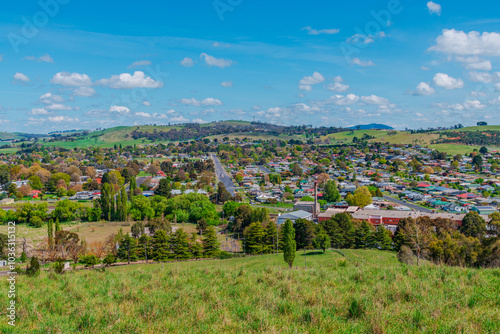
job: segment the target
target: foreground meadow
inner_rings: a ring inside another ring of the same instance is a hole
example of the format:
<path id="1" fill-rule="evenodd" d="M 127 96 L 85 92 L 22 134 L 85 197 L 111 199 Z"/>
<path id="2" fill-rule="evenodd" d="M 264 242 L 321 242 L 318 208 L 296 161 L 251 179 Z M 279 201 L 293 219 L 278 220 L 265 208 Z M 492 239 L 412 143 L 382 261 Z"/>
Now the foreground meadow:
<path id="1" fill-rule="evenodd" d="M 46 272 L 35 278 L 24 276 L 18 277 L 17 324 L 15 330 L 6 324 L 4 307 L 7 303 L 6 293 L 1 293 L 2 317 L 0 332 L 7 333 L 275 333 L 500 333 L 500 269 L 483 270 L 441 267 L 430 265 L 420 267 L 400 265 L 397 261 L 394 253 L 371 250 L 344 250 L 345 257 L 331 250 L 325 254 L 309 251 L 307 258 L 307 269 L 304 268 L 304 255 L 298 252 L 293 270 L 286 269 L 281 255 L 269 255 L 222 260 L 195 261 L 180 263 L 137 265 L 109 268 L 105 272 L 83 271 L 61 275 Z M 6 278 L 0 278 L 2 291 L 7 291 Z"/>

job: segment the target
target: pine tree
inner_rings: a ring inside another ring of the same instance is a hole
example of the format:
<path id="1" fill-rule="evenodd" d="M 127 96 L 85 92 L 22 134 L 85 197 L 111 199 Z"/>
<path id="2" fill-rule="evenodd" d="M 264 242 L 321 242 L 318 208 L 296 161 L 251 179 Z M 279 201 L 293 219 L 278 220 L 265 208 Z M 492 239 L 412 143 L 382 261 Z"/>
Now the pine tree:
<path id="1" fill-rule="evenodd" d="M 133 176 L 130 181 L 129 192 L 129 198 L 132 202 L 132 197 L 133 199 L 135 192 L 136 187 L 137 189 L 137 184 L 135 176 Z"/>
<path id="2" fill-rule="evenodd" d="M 153 256 L 154 260 L 159 262 L 162 261 L 167 261 L 169 257 L 170 250 L 169 249 L 169 238 L 167 234 L 164 230 L 157 230 L 154 235 L 153 238 Z"/>
<path id="3" fill-rule="evenodd" d="M 137 243 L 136 239 L 135 239 L 128 234 L 125 234 L 119 243 L 118 256 L 118 258 L 126 260 L 129 264 L 132 261 L 136 261 L 137 259 Z"/>
<path id="4" fill-rule="evenodd" d="M 276 249 L 276 244 L 278 241 L 277 227 L 274 221 L 270 221 L 266 226 L 264 233 L 265 235 L 265 240 L 266 252 L 273 253 Z"/>
<path id="5" fill-rule="evenodd" d="M 127 219 L 128 213 L 127 197 L 125 189 L 125 187 L 122 187 L 121 190 L 120 201 L 121 199 L 120 209 L 121 207 L 120 221 L 124 221 Z"/>
<path id="6" fill-rule="evenodd" d="M 296 251 L 295 232 L 292 221 L 287 219 L 284 224 L 283 232 L 284 238 L 284 250 L 283 248 L 284 256 L 284 260 L 289 266 L 291 269 L 293 264 L 295 256 Z"/>
<path id="7" fill-rule="evenodd" d="M 149 260 L 153 258 L 151 239 L 153 239 L 144 233 L 138 240 L 138 245 L 137 252 L 139 259 Z"/>
<path id="8" fill-rule="evenodd" d="M 367 248 L 372 247 L 373 243 L 373 234 L 372 229 L 368 222 L 364 221 L 360 224 L 362 225 L 356 229 L 355 236 L 355 247 L 358 248 Z"/>
<path id="9" fill-rule="evenodd" d="M 391 235 L 391 232 L 384 227 L 383 225 L 379 225 L 374 235 L 374 238 L 380 249 L 385 250 L 392 250 L 393 246 Z"/>
<path id="10" fill-rule="evenodd" d="M 53 238 L 54 234 L 53 227 L 53 221 L 51 218 L 48 223 L 48 245 L 50 250 L 53 246 Z"/>
<path id="11" fill-rule="evenodd" d="M 170 240 L 171 247 L 173 251 L 173 257 L 176 259 L 183 260 L 188 259 L 192 257 L 192 253 L 190 252 L 188 235 L 182 228 L 178 228 L 173 234 Z"/>
<path id="12" fill-rule="evenodd" d="M 203 242 L 204 257 L 210 258 L 212 257 L 216 257 L 219 253 L 220 252 L 219 247 L 219 242 L 218 242 L 215 230 L 212 226 L 209 226 L 205 231 Z"/>
<path id="13" fill-rule="evenodd" d="M 260 222 L 254 222 L 247 227 L 244 232 L 244 245 L 245 253 L 252 254 L 262 254 L 264 250 L 265 234 L 264 230 Z"/>
<path id="14" fill-rule="evenodd" d="M 59 220 L 60 219 L 56 218 L 55 227 L 55 232 L 57 232 L 61 231 Z"/>

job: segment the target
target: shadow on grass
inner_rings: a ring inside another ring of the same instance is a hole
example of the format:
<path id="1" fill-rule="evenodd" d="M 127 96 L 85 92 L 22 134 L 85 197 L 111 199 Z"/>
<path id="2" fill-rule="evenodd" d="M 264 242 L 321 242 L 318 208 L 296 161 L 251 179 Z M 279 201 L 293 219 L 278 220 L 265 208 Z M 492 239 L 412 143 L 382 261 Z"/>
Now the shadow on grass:
<path id="1" fill-rule="evenodd" d="M 301 256 L 319 255 L 325 254 L 322 252 L 324 251 L 314 251 L 312 252 L 306 252 L 306 253 L 305 255 L 302 251 Z M 298 250 L 297 253 L 299 252 Z"/>

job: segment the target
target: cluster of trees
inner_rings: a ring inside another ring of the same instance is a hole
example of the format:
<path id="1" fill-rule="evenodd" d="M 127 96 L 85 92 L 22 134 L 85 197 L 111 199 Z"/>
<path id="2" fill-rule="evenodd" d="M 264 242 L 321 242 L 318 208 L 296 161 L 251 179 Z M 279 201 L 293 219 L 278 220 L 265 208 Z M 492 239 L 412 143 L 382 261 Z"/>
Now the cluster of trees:
<path id="1" fill-rule="evenodd" d="M 437 142 L 442 143 L 459 143 L 468 145 L 489 146 L 498 146 L 500 143 L 500 131 L 490 130 L 485 131 L 471 131 L 455 132 L 457 131 L 449 132 L 444 132 L 443 134 L 445 137 L 438 140 Z"/>
<path id="2" fill-rule="evenodd" d="M 432 220 L 427 217 L 421 217 L 415 220 L 411 218 L 401 219 L 394 236 L 395 248 L 401 261 L 408 263 L 419 263 L 422 259 L 429 260 L 435 263 L 453 266 L 488 267 L 500 267 L 500 241 L 498 235 L 500 228 L 500 213 L 491 214 L 491 220 L 489 224 L 476 212 L 469 212 L 464 218 L 459 228 L 456 222 L 446 219 L 440 219 Z"/>
<path id="3" fill-rule="evenodd" d="M 162 229 L 157 229 L 152 237 L 144 233 L 144 230 L 141 231 L 141 227 L 139 223 L 134 230 L 131 236 L 127 234 L 122 236 L 119 241 L 116 256 L 117 259 L 129 262 L 140 260 L 154 260 L 158 262 L 172 260 L 185 260 L 193 258 L 208 258 L 217 257 L 220 251 L 216 233 L 214 227 L 209 227 L 205 230 L 201 244 L 194 232 L 190 237 L 181 227 L 172 233 L 168 230 Z"/>
<path id="4" fill-rule="evenodd" d="M 237 233 L 241 233 L 249 226 L 253 223 L 257 222 L 265 224 L 269 222 L 270 218 L 267 208 L 252 208 L 250 205 L 233 201 L 228 201 L 223 206 L 223 210 L 224 216 L 228 219 L 232 217 L 231 221 L 228 225 L 227 229 L 232 232 Z"/>
<path id="5" fill-rule="evenodd" d="M 338 213 L 329 220 L 315 224 L 311 221 L 303 219 L 298 219 L 291 223 L 294 231 L 294 243 L 296 250 L 301 249 L 321 249 L 324 251 L 330 247 L 337 248 L 372 248 L 386 250 L 393 250 L 392 233 L 381 225 L 375 228 L 369 222 L 353 220 L 350 214 L 344 213 Z M 244 249 L 246 253 L 253 254 L 261 254 L 270 253 L 284 247 L 284 233 L 285 231 L 283 227 L 277 228 L 273 222 L 263 223 L 257 221 L 249 225 L 244 231 Z"/>

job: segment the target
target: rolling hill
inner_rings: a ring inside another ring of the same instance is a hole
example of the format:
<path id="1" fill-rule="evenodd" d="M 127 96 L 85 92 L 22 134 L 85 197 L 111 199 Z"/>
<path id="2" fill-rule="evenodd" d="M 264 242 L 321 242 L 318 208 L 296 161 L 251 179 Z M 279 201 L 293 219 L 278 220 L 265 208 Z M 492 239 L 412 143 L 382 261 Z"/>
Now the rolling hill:
<path id="1" fill-rule="evenodd" d="M 296 255 L 293 269 L 288 269 L 281 254 L 217 260 L 142 264 L 108 268 L 104 271 L 83 270 L 59 275 L 52 272 L 43 272 L 39 277 L 18 276 L 16 280 L 18 294 L 16 302 L 18 318 L 15 329 L 4 321 L 0 323 L 0 332 L 7 333 L 284 333 L 500 333 L 500 315 L 498 311 L 500 288 L 500 270 L 449 267 L 424 264 L 419 267 L 403 265 L 396 260 L 396 252 L 346 249 L 341 251 L 309 251 L 305 259 L 301 250 Z M 0 293 L 0 303 L 7 306 L 8 296 Z M 8 291 L 8 280 L 0 281 L 0 287 Z"/>

